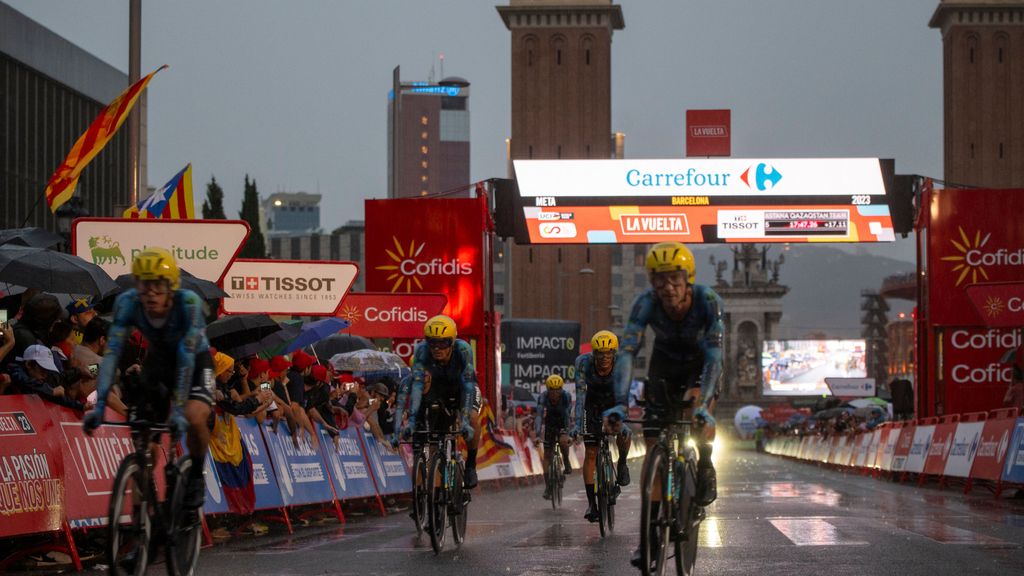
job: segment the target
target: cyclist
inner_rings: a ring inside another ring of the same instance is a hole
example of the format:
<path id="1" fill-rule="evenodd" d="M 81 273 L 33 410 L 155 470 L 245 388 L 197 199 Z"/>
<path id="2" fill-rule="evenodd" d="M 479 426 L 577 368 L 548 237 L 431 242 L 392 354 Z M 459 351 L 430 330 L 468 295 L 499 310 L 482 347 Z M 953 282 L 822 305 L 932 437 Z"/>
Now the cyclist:
<path id="1" fill-rule="evenodd" d="M 559 374 L 550 374 L 545 381 L 546 391 L 537 396 L 537 416 L 535 422 L 536 439 L 535 444 L 540 443 L 542 425 L 544 429 L 543 443 L 544 449 L 543 453 L 545 486 L 543 498 L 547 500 L 552 497 L 551 488 L 548 482 L 548 471 L 550 466 L 556 440 L 561 446 L 564 469 L 566 475 L 571 475 L 571 466 L 569 456 L 569 437 L 568 432 L 572 399 L 568 391 L 564 390 L 564 380 Z"/>
<path id="2" fill-rule="evenodd" d="M 123 293 L 116 299 L 107 347 L 99 370 L 95 409 L 84 417 L 83 429 L 89 435 L 102 423 L 108 394 L 114 382 L 121 353 L 133 327 L 139 330 L 149 343 L 148 351 L 142 365 L 140 382 L 122 398 L 129 407 L 146 399 L 160 398 L 152 404 L 163 413 L 157 415 L 160 420 L 166 419 L 169 406 L 168 424 L 174 437 L 187 431 L 187 445 L 192 461 L 184 504 L 192 509 L 202 506 L 204 498 L 203 470 L 210 434 L 207 424 L 213 402 L 214 383 L 213 364 L 206 335 L 202 299 L 192 291 L 179 289 L 180 272 L 173 256 L 165 248 L 145 248 L 133 258 L 132 266 L 135 288 Z"/>
<path id="3" fill-rule="evenodd" d="M 646 267 L 651 287 L 635 299 L 623 337 L 623 353 L 621 359 L 625 366 L 617 385 L 627 387 L 632 371 L 633 359 L 640 347 L 644 331 L 649 326 L 655 335 L 645 391 L 645 442 L 649 448 L 656 442 L 658 431 L 649 429 L 660 421 L 680 416 L 679 409 L 697 406 L 692 415 L 697 421 L 706 423 L 708 430 L 700 429 L 698 435 L 698 469 L 697 504 L 707 506 L 717 497 L 716 474 L 711 459 L 715 420 L 710 413 L 713 408 L 722 371 L 723 307 L 721 299 L 710 287 L 694 284 L 696 267 L 692 252 L 680 242 L 664 242 L 651 247 L 646 258 Z M 640 549 L 633 555 L 633 565 L 640 566 Z"/>
<path id="4" fill-rule="evenodd" d="M 629 380 L 621 374 L 627 365 L 621 361 L 618 338 L 606 329 L 594 334 L 591 340 L 591 352 L 580 355 L 576 361 L 576 381 L 577 399 L 573 435 L 582 433 L 586 448 L 583 475 L 588 502 L 588 508 L 584 518 L 591 522 L 599 522 L 600 516 L 596 503 L 596 496 L 594 483 L 597 454 L 600 443 L 600 434 L 607 433 L 615 434 L 618 451 L 617 484 L 624 487 L 630 483 L 627 459 L 630 446 L 629 429 L 622 424 L 626 416 L 629 389 L 620 385 Z"/>
<path id="5" fill-rule="evenodd" d="M 436 401 L 452 413 L 462 408 L 461 432 L 465 435 L 468 450 L 464 482 L 466 489 L 477 486 L 476 458 L 480 437 L 479 411 L 481 406 L 481 397 L 477 384 L 472 349 L 466 341 L 457 338 L 457 328 L 453 319 L 444 315 L 438 315 L 428 320 L 424 327 L 425 341 L 417 344 L 413 355 L 409 418 L 403 433 L 408 438 L 416 428 L 417 420 L 422 421 L 424 415 L 422 409 Z M 447 429 L 452 422 L 439 422 L 436 429 Z"/>

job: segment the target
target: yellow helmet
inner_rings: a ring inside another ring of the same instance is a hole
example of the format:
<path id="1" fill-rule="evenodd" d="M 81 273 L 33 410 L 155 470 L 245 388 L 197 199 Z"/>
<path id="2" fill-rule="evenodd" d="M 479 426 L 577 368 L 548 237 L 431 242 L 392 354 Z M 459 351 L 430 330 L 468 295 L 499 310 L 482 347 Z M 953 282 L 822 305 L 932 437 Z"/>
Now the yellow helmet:
<path id="1" fill-rule="evenodd" d="M 564 383 L 564 379 L 560 375 L 556 374 L 552 374 L 547 377 L 545 384 L 546 388 L 550 390 L 559 390 L 563 388 Z"/>
<path id="2" fill-rule="evenodd" d="M 445 315 L 438 315 L 429 319 L 424 326 L 424 334 L 426 338 L 443 339 L 454 340 L 457 336 L 457 328 L 453 319 Z"/>
<path id="3" fill-rule="evenodd" d="M 593 335 L 591 342 L 592 351 L 601 352 L 615 351 L 618 347 L 618 340 L 616 336 L 613 332 L 606 330 L 602 330 Z"/>
<path id="4" fill-rule="evenodd" d="M 648 252 L 646 262 L 647 273 L 660 273 L 681 270 L 687 272 L 687 283 L 693 283 L 695 275 L 696 264 L 693 254 L 684 244 L 677 242 L 665 242 L 654 245 Z"/>
<path id="5" fill-rule="evenodd" d="M 177 290 L 180 285 L 180 272 L 172 254 L 165 249 L 157 247 L 148 247 L 134 257 L 132 264 L 132 274 L 136 281 L 144 281 L 167 280 L 172 290 Z"/>

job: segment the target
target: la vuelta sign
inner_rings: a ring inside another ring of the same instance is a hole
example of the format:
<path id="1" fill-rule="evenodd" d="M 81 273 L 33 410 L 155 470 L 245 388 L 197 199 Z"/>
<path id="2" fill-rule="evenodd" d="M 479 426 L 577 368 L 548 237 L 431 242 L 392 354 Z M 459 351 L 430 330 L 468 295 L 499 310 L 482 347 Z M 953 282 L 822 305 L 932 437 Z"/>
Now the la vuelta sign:
<path id="1" fill-rule="evenodd" d="M 431 317 L 442 313 L 449 299 L 443 294 L 356 293 L 350 293 L 345 298 L 336 315 L 349 322 L 348 332 L 371 338 L 416 338 L 422 336 L 424 323 Z"/>
<path id="2" fill-rule="evenodd" d="M 245 314 L 254 313 L 292 315 L 325 316 L 334 315 L 358 274 L 358 266 L 352 262 L 236 259 L 224 276 L 223 289 L 230 297 L 224 299 L 222 306 L 225 314 Z"/>

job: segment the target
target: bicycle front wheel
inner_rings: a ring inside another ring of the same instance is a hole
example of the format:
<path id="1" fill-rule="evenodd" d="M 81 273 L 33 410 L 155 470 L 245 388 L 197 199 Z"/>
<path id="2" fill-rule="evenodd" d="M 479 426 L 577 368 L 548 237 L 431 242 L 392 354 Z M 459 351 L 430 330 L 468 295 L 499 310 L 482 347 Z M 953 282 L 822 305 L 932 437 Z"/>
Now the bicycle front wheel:
<path id="1" fill-rule="evenodd" d="M 421 536 L 428 524 L 428 504 L 429 484 L 427 480 L 427 460 L 424 454 L 420 453 L 417 456 L 414 466 L 413 507 L 413 518 L 417 532 L 417 537 Z"/>
<path id="2" fill-rule="evenodd" d="M 610 454 L 605 452 L 604 464 L 605 468 L 604 481 L 604 488 L 603 490 L 606 495 L 607 505 L 603 507 L 603 511 L 604 521 L 607 526 L 607 530 L 609 534 L 614 533 L 615 515 L 615 502 L 619 488 L 616 482 L 616 477 Z"/>
<path id="3" fill-rule="evenodd" d="M 117 576 L 136 576 L 145 574 L 148 563 L 148 554 L 152 528 L 151 513 L 155 504 L 148 493 L 148 483 L 144 476 L 144 467 L 140 463 L 136 454 L 128 454 L 121 463 L 116 475 L 109 505 L 107 554 L 110 573 Z"/>
<path id="4" fill-rule="evenodd" d="M 459 461 L 450 466 L 454 473 L 450 492 L 452 504 L 450 513 L 452 518 L 451 522 L 453 538 L 457 547 L 461 545 L 465 539 L 468 511 L 466 499 L 467 492 L 464 487 L 464 475 L 463 464 Z"/>
<path id="5" fill-rule="evenodd" d="M 675 559 L 678 576 L 693 576 L 698 546 L 700 522 L 699 517 L 699 507 L 695 504 L 696 484 L 696 468 L 692 457 L 688 457 L 684 463 L 682 477 L 676 480 L 680 484 L 681 492 L 678 504 L 678 529 L 682 532 L 675 538 Z"/>
<path id="6" fill-rule="evenodd" d="M 664 573 L 670 521 L 669 516 L 670 502 L 665 497 L 668 492 L 668 454 L 666 448 L 660 444 L 655 444 L 648 452 L 643 466 L 641 493 L 642 497 L 640 534 L 641 570 L 643 576 L 660 576 Z"/>
<path id="7" fill-rule="evenodd" d="M 438 450 L 430 459 L 428 467 L 427 481 L 429 486 L 428 493 L 428 513 L 427 530 L 429 534 L 432 548 L 437 555 L 444 549 L 447 518 L 447 489 L 444 483 L 444 467 L 446 463 Z"/>
<path id="8" fill-rule="evenodd" d="M 596 467 L 596 479 L 595 484 L 599 516 L 599 526 L 601 538 L 610 534 L 610 528 L 608 524 L 608 511 L 610 500 L 610 495 L 608 489 L 607 470 L 604 451 L 598 451 Z"/>
<path id="9" fill-rule="evenodd" d="M 167 569 L 170 576 L 192 576 L 195 572 L 201 547 L 202 530 L 201 526 L 202 508 L 194 509 L 186 509 L 184 505 L 186 490 L 192 466 L 191 456 L 182 456 L 176 463 L 178 470 L 175 484 L 169 498 L 169 518 L 167 531 L 168 535 L 166 551 L 167 557 Z"/>

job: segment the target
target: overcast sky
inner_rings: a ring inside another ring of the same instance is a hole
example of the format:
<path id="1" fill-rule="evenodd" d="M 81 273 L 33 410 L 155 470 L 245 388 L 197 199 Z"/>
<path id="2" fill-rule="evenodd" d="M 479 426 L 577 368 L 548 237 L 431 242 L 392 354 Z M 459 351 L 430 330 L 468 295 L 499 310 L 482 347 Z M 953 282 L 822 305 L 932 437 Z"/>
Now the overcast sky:
<path id="1" fill-rule="evenodd" d="M 386 196 L 386 99 L 393 67 L 401 64 L 403 80 L 426 80 L 440 53 L 445 55 L 445 74 L 462 76 L 471 81 L 472 180 L 505 175 L 504 142 L 510 127 L 510 40 L 491 0 L 338 1 L 184 1 L 143 3 L 142 73 L 170 64 L 149 86 L 149 185 L 158 186 L 192 161 L 198 205 L 213 174 L 224 187 L 229 218 L 240 208 L 243 177 L 248 172 L 264 195 L 279 190 L 323 193 L 322 224 L 327 230 L 363 215 L 362 199 Z M 942 177 L 942 134 L 941 37 L 926 25 L 939 0 L 641 0 L 622 0 L 626 29 L 615 33 L 613 44 L 613 129 L 625 133 L 627 157 L 678 157 L 684 154 L 684 120 L 686 108 L 732 108 L 734 157 L 866 156 L 895 158 L 897 172 Z M 125 72 L 128 64 L 128 0 L 3 0 L 30 17 Z M 879 251 L 906 260 L 913 260 L 913 244 L 905 241 Z"/>

